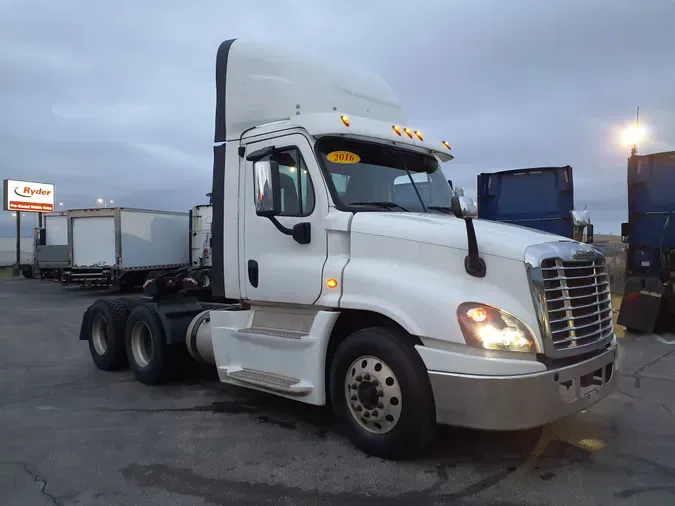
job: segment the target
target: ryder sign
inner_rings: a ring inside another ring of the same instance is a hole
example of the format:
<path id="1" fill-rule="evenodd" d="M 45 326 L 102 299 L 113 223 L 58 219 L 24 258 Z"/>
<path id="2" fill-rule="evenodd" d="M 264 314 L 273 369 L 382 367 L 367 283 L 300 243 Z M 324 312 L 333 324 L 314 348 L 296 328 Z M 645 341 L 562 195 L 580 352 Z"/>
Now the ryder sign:
<path id="1" fill-rule="evenodd" d="M 5 179 L 3 183 L 4 210 L 9 211 L 34 212 L 52 212 L 54 209 L 54 185 L 49 183 L 31 182 Z"/>

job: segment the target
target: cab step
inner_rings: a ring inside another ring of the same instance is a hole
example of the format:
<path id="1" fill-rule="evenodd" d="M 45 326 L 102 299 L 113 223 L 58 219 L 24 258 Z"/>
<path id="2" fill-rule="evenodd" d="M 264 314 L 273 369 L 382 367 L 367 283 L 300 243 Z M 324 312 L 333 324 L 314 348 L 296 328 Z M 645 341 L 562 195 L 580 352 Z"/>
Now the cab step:
<path id="1" fill-rule="evenodd" d="M 290 377 L 247 368 L 228 369 L 226 373 L 228 377 L 241 382 L 296 396 L 302 396 L 310 394 L 315 389 L 312 385 L 297 378 Z"/>

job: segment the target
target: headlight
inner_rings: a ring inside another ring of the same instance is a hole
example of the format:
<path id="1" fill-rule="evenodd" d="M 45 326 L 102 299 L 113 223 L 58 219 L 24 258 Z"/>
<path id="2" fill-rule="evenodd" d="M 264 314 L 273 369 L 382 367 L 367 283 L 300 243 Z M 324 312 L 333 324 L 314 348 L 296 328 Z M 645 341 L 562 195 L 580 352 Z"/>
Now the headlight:
<path id="1" fill-rule="evenodd" d="M 483 349 L 525 352 L 536 352 L 535 339 L 527 325 L 515 317 L 494 307 L 478 303 L 468 302 L 460 305 L 457 310 L 458 321 L 467 345 Z"/>

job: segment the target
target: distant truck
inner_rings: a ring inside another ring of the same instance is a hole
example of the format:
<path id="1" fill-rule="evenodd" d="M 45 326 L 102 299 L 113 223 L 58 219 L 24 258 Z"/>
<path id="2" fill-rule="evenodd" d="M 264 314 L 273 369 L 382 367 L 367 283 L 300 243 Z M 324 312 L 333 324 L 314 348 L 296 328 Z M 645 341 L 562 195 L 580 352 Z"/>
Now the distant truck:
<path id="1" fill-rule="evenodd" d="M 642 155 L 633 155 L 628 160 L 627 169 L 628 221 L 621 226 L 622 241 L 627 244 L 626 277 L 624 296 L 617 322 L 629 330 L 656 334 L 675 333 L 675 151 Z"/>
<path id="2" fill-rule="evenodd" d="M 124 291 L 143 284 L 147 278 L 169 270 L 189 266 L 190 249 L 189 226 L 189 213 L 123 208 L 98 208 L 94 209 L 68 210 L 67 215 L 67 229 L 70 267 L 63 272 L 63 284 L 75 283 L 83 285 L 112 286 Z"/>
<path id="3" fill-rule="evenodd" d="M 38 276 L 43 279 L 49 277 L 60 279 L 69 266 L 68 229 L 67 212 L 55 212 L 43 214 L 43 227 L 34 229 L 34 252 L 32 266 L 32 277 Z"/>
<path id="4" fill-rule="evenodd" d="M 478 218 L 519 225 L 589 243 L 593 243 L 593 227 L 587 212 L 574 210 L 574 191 L 572 166 L 545 167 L 509 170 L 491 173 L 481 173 L 477 177 Z"/>

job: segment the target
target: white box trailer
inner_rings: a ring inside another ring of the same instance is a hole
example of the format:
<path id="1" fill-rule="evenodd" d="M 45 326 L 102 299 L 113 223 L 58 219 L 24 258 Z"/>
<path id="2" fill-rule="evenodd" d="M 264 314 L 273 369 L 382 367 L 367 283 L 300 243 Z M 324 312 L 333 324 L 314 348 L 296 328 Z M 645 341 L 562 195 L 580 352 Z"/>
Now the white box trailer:
<path id="1" fill-rule="evenodd" d="M 210 267 L 212 262 L 211 259 L 211 237 L 212 205 L 199 205 L 192 208 L 190 212 L 190 264 L 193 268 L 206 267 Z"/>
<path id="2" fill-rule="evenodd" d="M 35 244 L 34 273 L 42 278 L 49 277 L 61 277 L 63 271 L 69 267 L 68 226 L 67 212 L 55 212 L 43 214 L 43 228 L 36 229 Z"/>
<path id="3" fill-rule="evenodd" d="M 6 238 L 0 238 L 0 267 L 13 267 L 16 263 L 16 237 L 8 237 Z M 20 266 L 29 265 L 31 261 L 33 245 L 31 238 L 27 237 L 22 237 L 20 240 Z"/>
<path id="4" fill-rule="evenodd" d="M 123 208 L 68 210 L 67 218 L 70 267 L 64 275 L 64 283 L 74 282 L 96 285 L 117 285 L 121 290 L 142 284 L 150 273 L 189 266 L 189 213 Z"/>

